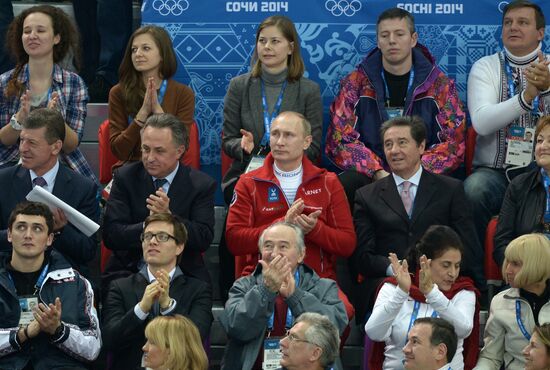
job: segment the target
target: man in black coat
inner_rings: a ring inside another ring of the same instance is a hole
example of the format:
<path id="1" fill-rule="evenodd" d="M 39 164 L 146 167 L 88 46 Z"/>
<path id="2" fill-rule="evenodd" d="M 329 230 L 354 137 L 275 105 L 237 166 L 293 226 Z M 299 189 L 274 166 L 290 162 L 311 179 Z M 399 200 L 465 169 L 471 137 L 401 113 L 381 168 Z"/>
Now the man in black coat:
<path id="1" fill-rule="evenodd" d="M 103 278 L 103 286 L 114 277 L 126 276 L 140 270 L 141 244 L 139 237 L 143 229 L 143 222 L 148 215 L 158 213 L 171 213 L 177 215 L 182 219 L 189 234 L 189 239 L 179 265 L 184 272 L 209 282 L 210 279 L 201 254 L 210 246 L 213 237 L 215 181 L 206 174 L 183 165 L 178 161 L 188 148 L 189 136 L 188 129 L 178 118 L 170 114 L 155 114 L 148 119 L 142 130 L 141 137 L 142 161 L 128 164 L 115 171 L 112 188 L 107 202 L 104 220 L 103 239 L 106 247 L 114 252 L 106 267 Z"/>
<path id="2" fill-rule="evenodd" d="M 93 181 L 67 167 L 59 161 L 58 156 L 65 140 L 65 123 L 61 114 L 55 109 L 41 108 L 32 111 L 26 121 L 22 122 L 19 147 L 22 164 L 0 170 L 0 188 L 2 192 L 0 199 L 0 251 L 11 251 L 11 245 L 7 239 L 8 218 L 17 204 L 25 200 L 27 195 L 35 186 L 39 186 L 74 208 L 95 222 L 99 221 L 99 203 L 97 199 L 97 186 Z M 70 223 L 61 209 L 57 209 L 53 212 L 54 218 L 54 237 L 53 248 L 64 256 L 72 266 L 84 275 L 88 277 L 88 269 L 87 264 L 93 259 L 98 248 L 98 241 L 96 235 L 87 236 Z"/>
<path id="3" fill-rule="evenodd" d="M 139 272 L 112 282 L 103 306 L 102 317 L 102 333 L 105 348 L 113 354 L 112 369 L 141 369 L 142 347 L 146 341 L 144 333 L 147 323 L 156 316 L 180 314 L 188 317 L 198 328 L 203 340 L 208 337 L 212 320 L 212 292 L 209 284 L 203 281 L 183 274 L 177 263 L 185 248 L 187 240 L 187 232 L 185 227 L 176 216 L 166 213 L 154 213 L 145 220 L 143 232 L 141 235 L 144 265 Z"/>
<path id="4" fill-rule="evenodd" d="M 425 149 L 426 137 L 426 127 L 419 117 L 399 117 L 385 122 L 381 128 L 385 156 L 392 175 L 360 188 L 355 196 L 354 220 L 357 236 L 357 248 L 351 260 L 353 271 L 362 275 L 367 281 L 367 294 L 363 291 L 363 298 L 355 304 L 359 317 L 363 316 L 369 303 L 373 302 L 373 295 L 382 279 L 393 274 L 388 256 L 390 252 L 396 253 L 400 259 L 406 258 L 430 225 L 446 225 L 452 227 L 461 237 L 465 250 L 462 260 L 462 273 L 473 278 L 478 288 L 484 289 L 483 260 L 483 250 L 476 237 L 469 207 L 460 181 L 443 175 L 432 174 L 421 167 L 421 157 Z M 371 301 L 367 303 L 366 295 Z"/>

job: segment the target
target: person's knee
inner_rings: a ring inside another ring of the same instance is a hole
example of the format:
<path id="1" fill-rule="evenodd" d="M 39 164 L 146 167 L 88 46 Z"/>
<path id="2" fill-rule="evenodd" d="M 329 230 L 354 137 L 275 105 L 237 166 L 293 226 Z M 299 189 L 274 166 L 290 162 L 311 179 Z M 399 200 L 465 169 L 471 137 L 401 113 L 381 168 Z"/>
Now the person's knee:
<path id="1" fill-rule="evenodd" d="M 487 171 L 481 171 L 479 172 L 475 172 L 464 181 L 464 188 L 467 198 L 472 202 L 479 202 L 493 198 L 496 194 L 501 192 L 501 186 L 497 183 L 499 183 L 498 175 Z"/>

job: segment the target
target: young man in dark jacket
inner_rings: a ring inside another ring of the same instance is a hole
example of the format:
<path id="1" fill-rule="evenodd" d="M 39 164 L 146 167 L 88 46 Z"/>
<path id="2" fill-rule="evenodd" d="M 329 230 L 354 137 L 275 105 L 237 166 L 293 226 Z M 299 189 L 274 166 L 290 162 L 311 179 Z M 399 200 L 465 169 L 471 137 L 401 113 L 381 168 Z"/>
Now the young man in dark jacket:
<path id="1" fill-rule="evenodd" d="M 55 251 L 45 252 L 53 241 L 53 214 L 46 205 L 34 202 L 24 202 L 16 206 L 9 219 L 8 240 L 12 245 L 12 254 L 0 261 L 0 369 L 17 370 L 31 368 L 35 370 L 48 370 L 52 368 L 88 369 L 86 362 L 94 360 L 99 355 L 101 340 L 98 319 L 94 305 L 93 292 L 90 283 L 69 265 L 63 256 Z"/>

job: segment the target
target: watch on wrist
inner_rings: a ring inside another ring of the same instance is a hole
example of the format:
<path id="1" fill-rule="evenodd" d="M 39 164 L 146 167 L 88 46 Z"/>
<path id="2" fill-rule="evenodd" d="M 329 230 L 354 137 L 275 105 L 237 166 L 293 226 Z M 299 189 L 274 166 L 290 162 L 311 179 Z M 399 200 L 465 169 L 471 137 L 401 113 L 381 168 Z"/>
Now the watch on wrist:
<path id="1" fill-rule="evenodd" d="M 10 126 L 15 130 L 20 131 L 22 130 L 22 126 L 21 125 L 17 120 L 15 113 L 11 118 L 10 121 Z"/>
<path id="2" fill-rule="evenodd" d="M 57 338 L 58 338 L 62 335 L 64 328 L 63 324 L 61 323 L 56 329 L 52 337 Z"/>

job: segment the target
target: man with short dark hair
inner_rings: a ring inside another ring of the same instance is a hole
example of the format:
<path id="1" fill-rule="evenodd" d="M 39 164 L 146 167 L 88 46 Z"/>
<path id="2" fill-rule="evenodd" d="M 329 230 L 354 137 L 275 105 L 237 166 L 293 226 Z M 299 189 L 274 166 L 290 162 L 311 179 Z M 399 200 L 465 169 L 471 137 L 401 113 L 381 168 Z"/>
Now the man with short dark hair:
<path id="1" fill-rule="evenodd" d="M 213 237 L 215 181 L 204 173 L 183 165 L 178 161 L 188 148 L 189 136 L 187 127 L 180 122 L 178 118 L 170 114 L 157 114 L 149 117 L 141 133 L 142 161 L 128 164 L 115 171 L 112 188 L 106 206 L 103 235 L 105 246 L 113 251 L 104 275 L 104 283 L 115 277 L 125 276 L 140 271 L 142 257 L 140 235 L 143 229 L 143 222 L 148 215 L 159 213 L 171 213 L 180 216 L 188 231 L 188 241 L 179 265 L 184 272 L 209 282 L 210 278 L 201 254 L 209 247 Z"/>
<path id="2" fill-rule="evenodd" d="M 377 21 L 377 45 L 356 69 L 341 81 L 341 90 L 330 107 L 331 119 L 327 133 L 326 154 L 344 172 L 339 176 L 352 206 L 356 188 L 387 176 L 388 163 L 379 136 L 379 129 L 383 122 L 391 118 L 416 115 L 422 117 L 427 133 L 425 151 L 422 156 L 422 165 L 432 173 L 451 173 L 464 161 L 466 117 L 453 80 L 448 77 L 436 66 L 434 58 L 424 46 L 419 44 L 413 17 L 409 12 L 399 8 L 392 8 L 382 12 Z"/>
<path id="3" fill-rule="evenodd" d="M 361 188 L 356 192 L 354 219 L 357 236 L 357 247 L 354 255 L 350 260 L 355 270 L 366 278 L 367 290 L 362 292 L 355 305 L 358 315 L 366 313 L 365 304 L 372 303 L 372 297 L 382 278 L 394 275 L 388 256 L 389 252 L 396 253 L 399 259 L 405 258 L 430 225 L 438 224 L 450 226 L 459 234 L 465 247 L 462 266 L 464 274 L 473 278 L 478 288 L 484 288 L 484 282 L 481 247 L 474 233 L 470 210 L 460 181 L 443 175 L 434 174 L 423 168 L 422 156 L 426 145 L 426 129 L 421 117 L 398 117 L 384 123 L 380 130 L 386 158 L 392 175 Z"/>
<path id="4" fill-rule="evenodd" d="M 270 144 L 271 152 L 266 156 L 262 166 L 241 176 L 236 186 L 227 219 L 226 239 L 229 250 L 236 256 L 236 277 L 242 276 L 243 271 L 250 273 L 257 264 L 257 240 L 265 227 L 280 219 L 297 224 L 304 232 L 307 252 L 305 256 L 306 263 L 322 277 L 330 278 L 336 281 L 336 257 L 347 257 L 353 252 L 355 241 L 352 219 L 345 193 L 335 174 L 315 166 L 304 154 L 311 144 L 311 125 L 302 114 L 288 111 L 280 113 L 273 121 L 270 130 Z"/>
<path id="5" fill-rule="evenodd" d="M 334 335 L 339 336 L 348 323 L 345 305 L 339 298 L 338 287 L 332 279 L 320 278 L 315 271 L 303 263 L 306 252 L 303 230 L 297 225 L 281 221 L 265 228 L 257 241 L 261 257 L 253 273 L 236 280 L 230 290 L 228 299 L 220 322 L 229 337 L 222 363 L 222 369 L 257 370 L 277 365 L 281 355 L 279 348 L 279 339 L 293 326 L 295 318 L 306 312 L 316 312 L 327 316 L 336 328 Z M 333 362 L 333 350 L 326 360 Z M 285 360 L 285 351 L 281 340 L 283 351 L 282 359 Z M 336 350 L 338 354 L 338 345 L 336 340 Z"/>
<path id="6" fill-rule="evenodd" d="M 334 363 L 338 359 L 339 353 L 340 340 L 338 330 L 328 317 L 314 312 L 306 312 L 299 316 L 294 325 L 280 342 L 282 354 L 282 358 L 280 362 L 282 366 L 282 370 L 319 370 L 334 369 Z"/>
<path id="7" fill-rule="evenodd" d="M 94 304 L 94 295 L 90 283 L 75 270 L 69 264 L 56 250 L 47 251 L 53 240 L 54 218 L 49 208 L 44 204 L 32 202 L 24 202 L 17 205 L 9 217 L 7 235 L 8 240 L 12 245 L 11 256 L 5 255 L 0 261 L 0 368 L 17 370 L 28 369 L 88 369 L 87 362 L 93 361 L 99 354 L 101 344 L 99 324 Z"/>
<path id="8" fill-rule="evenodd" d="M 456 352 L 458 339 L 455 331 L 452 325 L 448 322 L 440 318 L 425 317 L 416 319 L 408 334 L 408 340 L 403 350 L 405 356 L 404 365 L 405 369 L 410 370 L 452 370 L 449 364 L 453 358 Z"/>
<path id="9" fill-rule="evenodd" d="M 208 283 L 183 274 L 177 263 L 187 244 L 187 230 L 176 215 L 165 213 L 154 213 L 145 219 L 143 232 L 141 235 L 144 265 L 139 272 L 112 282 L 103 306 L 102 317 L 103 336 L 106 349 L 113 351 L 113 369 L 141 369 L 142 347 L 146 341 L 144 333 L 147 323 L 157 316 L 180 314 L 188 317 L 197 325 L 203 341 L 208 337 L 212 320 L 211 307 L 212 309 L 211 289 Z"/>
<path id="10" fill-rule="evenodd" d="M 70 169 L 59 160 L 59 154 L 62 150 L 63 143 L 65 136 L 65 123 L 61 114 L 56 109 L 43 108 L 33 110 L 22 124 L 19 146 L 21 164 L 0 170 L 0 188 L 2 192 L 0 199 L 0 250 L 9 250 L 10 246 L 7 236 L 8 217 L 17 203 L 25 200 L 28 193 L 36 186 L 41 187 L 80 212 L 95 222 L 99 222 L 99 204 L 97 198 L 97 185 L 89 179 Z M 74 268 L 87 275 L 88 269 L 87 265 L 95 256 L 98 244 L 96 235 L 87 236 L 67 221 L 66 214 L 60 209 L 56 209 L 53 214 L 54 218 L 54 235 L 53 248 L 62 254 L 71 264 Z"/>
<path id="11" fill-rule="evenodd" d="M 477 138 L 473 162 L 474 172 L 465 180 L 464 187 L 467 196 L 472 205 L 474 222 L 478 239 L 483 245 L 488 221 L 499 213 L 509 181 L 514 176 L 521 174 L 533 159 L 533 143 L 525 139 L 530 130 L 532 134 L 539 116 L 550 115 L 550 55 L 544 55 L 541 49 L 545 31 L 545 19 L 541 7 L 527 0 L 514 0 L 505 6 L 503 12 L 502 35 L 503 51 L 483 57 L 473 64 L 468 79 L 468 106 L 473 127 L 477 134 Z"/>

